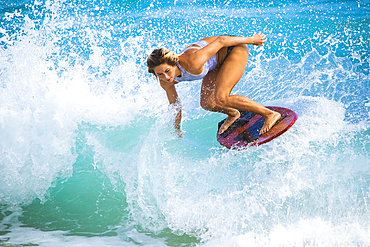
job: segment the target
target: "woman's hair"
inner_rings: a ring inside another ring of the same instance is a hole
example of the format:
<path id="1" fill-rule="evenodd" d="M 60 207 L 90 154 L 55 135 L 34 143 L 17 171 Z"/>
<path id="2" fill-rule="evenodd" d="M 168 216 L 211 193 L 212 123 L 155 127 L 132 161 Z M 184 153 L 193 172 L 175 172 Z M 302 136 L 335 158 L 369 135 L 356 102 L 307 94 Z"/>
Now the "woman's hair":
<path id="1" fill-rule="evenodd" d="M 154 69 L 156 67 L 162 64 L 167 64 L 173 66 L 174 66 L 178 63 L 179 59 L 177 55 L 169 50 L 164 48 L 154 49 L 153 51 L 149 56 L 147 60 L 147 65 L 149 74 L 150 73 L 155 74 Z"/>

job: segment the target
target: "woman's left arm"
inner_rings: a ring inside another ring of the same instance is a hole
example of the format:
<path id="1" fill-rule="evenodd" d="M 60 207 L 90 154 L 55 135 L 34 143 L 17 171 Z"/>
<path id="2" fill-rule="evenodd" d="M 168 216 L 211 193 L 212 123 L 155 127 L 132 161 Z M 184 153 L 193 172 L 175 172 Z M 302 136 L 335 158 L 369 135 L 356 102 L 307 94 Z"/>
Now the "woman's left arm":
<path id="1" fill-rule="evenodd" d="M 219 36 L 224 38 L 223 42 L 225 43 L 225 46 L 234 46 L 240 44 L 249 44 L 259 46 L 263 46 L 264 43 L 267 42 L 266 35 L 265 35 L 261 33 L 257 33 L 259 34 L 256 34 L 251 37 L 246 37 L 228 36 Z"/>
<path id="2" fill-rule="evenodd" d="M 234 46 L 242 44 L 249 44 L 258 46 L 262 46 L 267 40 L 264 34 L 259 33 L 249 37 L 245 37 L 231 36 L 225 35 L 219 36 L 203 48 L 198 50 L 194 50 L 189 56 L 189 61 L 191 61 L 191 67 L 195 68 L 202 67 L 204 63 L 210 59 L 214 55 L 222 48 L 225 47 Z"/>

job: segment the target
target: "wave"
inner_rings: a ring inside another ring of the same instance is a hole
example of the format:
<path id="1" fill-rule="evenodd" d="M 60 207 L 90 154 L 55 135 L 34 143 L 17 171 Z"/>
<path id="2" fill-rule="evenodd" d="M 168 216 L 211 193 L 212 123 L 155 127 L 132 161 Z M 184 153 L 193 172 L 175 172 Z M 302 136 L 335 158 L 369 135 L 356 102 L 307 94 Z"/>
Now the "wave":
<path id="1" fill-rule="evenodd" d="M 200 1 L 188 6 L 183 0 L 155 6 L 143 1 L 134 2 L 70 3 L 63 1 L 34 1 L 14 6 L 10 4 L 1 10 L 0 49 L 0 203 L 0 241 L 9 244 L 63 245 L 67 242 L 73 246 L 89 243 L 98 246 L 121 245 L 128 246 L 206 246 L 337 245 L 368 246 L 369 156 L 369 92 L 368 19 L 361 10 L 368 10 L 361 3 L 349 2 L 329 5 L 291 2 L 283 8 L 276 3 L 258 6 L 232 1 L 227 5 L 203 6 Z M 177 52 L 186 44 L 203 36 L 224 33 L 239 35 L 251 33 L 252 29 L 265 31 L 270 41 L 264 48 L 252 48 L 247 71 L 232 93 L 245 95 L 265 105 L 276 105 L 293 109 L 298 115 L 298 120 L 290 130 L 270 143 L 240 151 L 224 149 L 216 140 L 217 123 L 225 116 L 204 111 L 199 105 L 200 83 L 192 82 L 183 83 L 177 88 L 182 101 L 184 139 L 175 138 L 171 125 L 174 113 L 154 78 L 146 73 L 145 60 L 152 48 L 165 45 Z M 318 15 L 332 8 L 327 17 L 308 18 L 303 12 L 294 10 L 297 5 Z M 356 14 L 344 15 L 345 10 Z M 169 7 L 163 12 L 162 5 Z"/>

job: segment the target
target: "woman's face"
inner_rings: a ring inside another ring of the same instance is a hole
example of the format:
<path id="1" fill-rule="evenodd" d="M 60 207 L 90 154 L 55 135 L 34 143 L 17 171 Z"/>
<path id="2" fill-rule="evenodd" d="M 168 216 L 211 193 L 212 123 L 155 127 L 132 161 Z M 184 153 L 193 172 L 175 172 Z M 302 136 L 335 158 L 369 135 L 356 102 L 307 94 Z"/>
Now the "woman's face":
<path id="1" fill-rule="evenodd" d="M 173 82 L 173 81 L 176 76 L 176 66 L 172 66 L 167 64 L 162 64 L 154 68 L 155 75 L 158 77 L 161 82 Z"/>

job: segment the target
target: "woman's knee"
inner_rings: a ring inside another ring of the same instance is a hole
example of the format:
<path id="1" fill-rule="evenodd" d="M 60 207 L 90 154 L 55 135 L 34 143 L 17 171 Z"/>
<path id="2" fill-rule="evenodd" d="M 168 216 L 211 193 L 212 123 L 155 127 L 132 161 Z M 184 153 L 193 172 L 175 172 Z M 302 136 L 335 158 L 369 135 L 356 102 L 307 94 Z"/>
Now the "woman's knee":
<path id="1" fill-rule="evenodd" d="M 248 59 L 249 55 L 249 49 L 247 45 L 245 44 L 241 44 L 240 47 L 243 52 L 244 52 L 244 57 L 245 55 Z"/>
<path id="2" fill-rule="evenodd" d="M 229 99 L 228 101 L 229 96 L 221 93 L 216 93 L 215 96 L 215 102 L 220 105 L 223 106 L 228 106 Z"/>
<path id="3" fill-rule="evenodd" d="M 244 51 L 248 53 L 249 55 L 249 50 L 248 45 L 244 44 L 243 44 L 239 45 L 239 46 L 243 47 Z"/>

